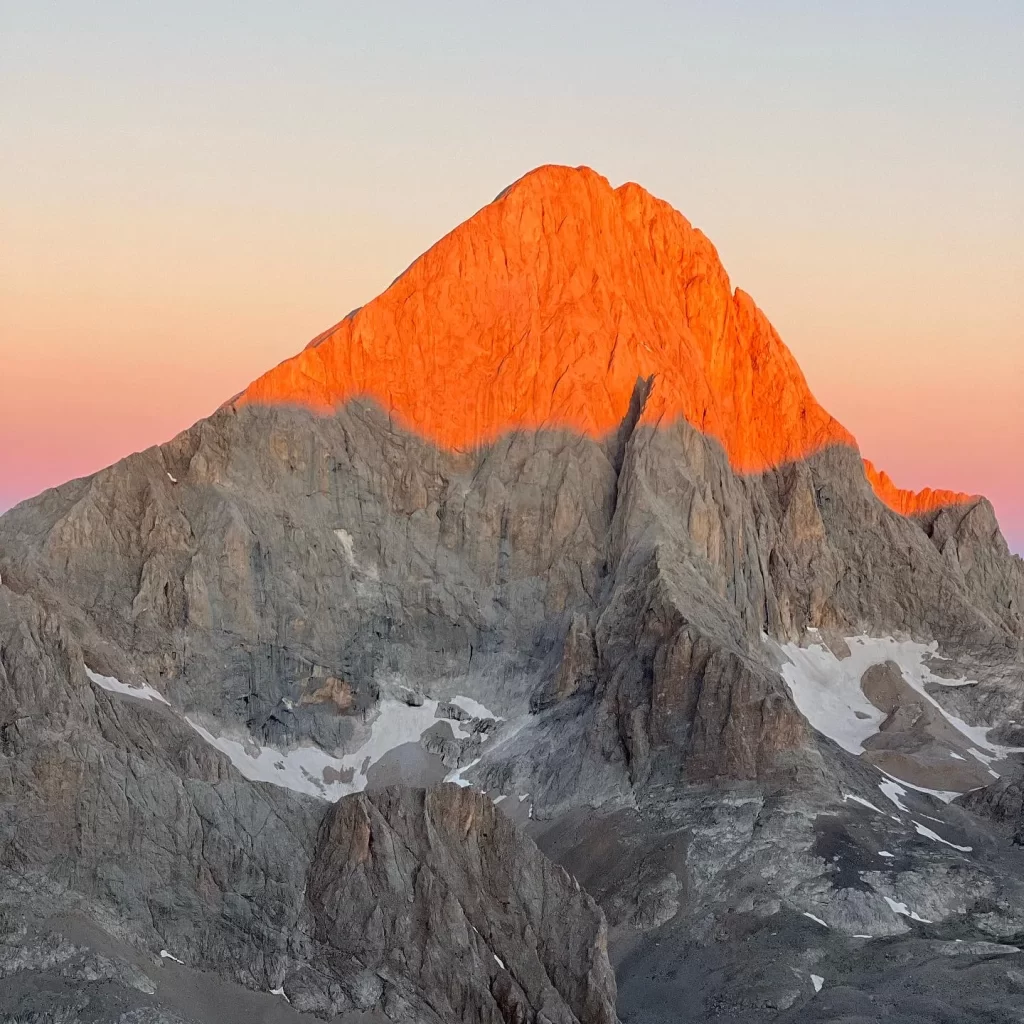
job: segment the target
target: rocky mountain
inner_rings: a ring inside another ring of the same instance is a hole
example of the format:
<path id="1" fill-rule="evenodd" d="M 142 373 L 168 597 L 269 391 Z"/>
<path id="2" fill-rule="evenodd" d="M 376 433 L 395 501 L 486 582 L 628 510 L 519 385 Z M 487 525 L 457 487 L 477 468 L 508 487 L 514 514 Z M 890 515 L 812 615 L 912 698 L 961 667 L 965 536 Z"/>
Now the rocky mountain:
<path id="1" fill-rule="evenodd" d="M 26 502 L 0 518 L 0 922 L 0 1007 L 12 1020 L 336 1020 L 588 1022 L 688 1020 L 1013 1020 L 1024 984 L 1024 867 L 1018 845 L 1024 710 L 1024 563 L 1009 552 L 986 500 L 941 490 L 909 494 L 862 460 L 853 437 L 814 400 L 792 356 L 748 295 L 733 290 L 710 242 L 669 206 L 632 184 L 615 189 L 587 168 L 543 167 L 524 177 L 422 256 L 386 291 L 176 439 Z"/>

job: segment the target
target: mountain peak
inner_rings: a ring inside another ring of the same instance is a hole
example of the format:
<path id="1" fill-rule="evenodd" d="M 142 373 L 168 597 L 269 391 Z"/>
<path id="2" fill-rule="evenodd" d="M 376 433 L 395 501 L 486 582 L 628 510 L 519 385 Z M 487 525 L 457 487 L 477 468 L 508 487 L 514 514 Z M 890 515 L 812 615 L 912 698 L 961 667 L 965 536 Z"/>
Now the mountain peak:
<path id="1" fill-rule="evenodd" d="M 252 384 L 235 402 L 303 405 L 325 414 L 356 396 L 375 400 L 402 426 L 447 449 L 468 451 L 515 429 L 563 429 L 593 438 L 611 434 L 627 415 L 638 378 L 652 384 L 641 421 L 666 424 L 681 418 L 719 441 L 736 471 L 755 474 L 835 444 L 857 447 L 852 435 L 817 403 L 792 355 L 749 295 L 733 288 L 712 243 L 676 210 L 632 182 L 615 188 L 591 168 L 544 165 L 524 175 L 416 260 L 388 289 Z M 878 495 L 901 512 L 902 492 L 888 484 Z"/>

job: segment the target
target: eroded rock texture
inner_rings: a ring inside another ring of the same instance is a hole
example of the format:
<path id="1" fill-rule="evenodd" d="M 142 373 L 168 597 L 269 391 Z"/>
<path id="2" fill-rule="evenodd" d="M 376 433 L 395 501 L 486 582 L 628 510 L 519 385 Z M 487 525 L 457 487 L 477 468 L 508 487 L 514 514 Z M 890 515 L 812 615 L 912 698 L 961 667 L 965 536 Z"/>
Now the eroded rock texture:
<path id="1" fill-rule="evenodd" d="M 319 937 L 330 945 L 344 965 L 356 964 L 371 977 L 414 978 L 439 1020 L 494 1022 L 539 1020 L 559 1024 L 615 1022 L 615 980 L 608 962 L 606 924 L 596 904 L 563 869 L 554 865 L 484 795 L 449 784 L 433 790 L 393 789 L 343 799 L 329 812 L 321 828 L 307 892 Z"/>

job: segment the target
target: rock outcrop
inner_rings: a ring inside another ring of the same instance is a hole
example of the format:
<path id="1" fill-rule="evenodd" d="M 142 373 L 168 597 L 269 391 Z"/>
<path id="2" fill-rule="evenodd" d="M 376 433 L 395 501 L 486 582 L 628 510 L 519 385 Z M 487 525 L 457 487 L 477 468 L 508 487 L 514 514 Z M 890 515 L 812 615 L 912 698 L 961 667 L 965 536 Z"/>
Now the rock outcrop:
<path id="1" fill-rule="evenodd" d="M 439 1021 L 483 1022 L 544 1021 L 554 1024 L 613 1024 L 615 1020 L 615 981 L 607 959 L 607 934 L 603 915 L 594 902 L 564 870 L 551 863 L 483 794 L 449 784 L 433 790 L 393 789 L 343 799 L 327 814 L 320 831 L 306 894 L 319 938 L 329 945 L 345 971 L 360 970 L 377 979 L 393 979 L 397 986 L 410 978 Z"/>
<path id="2" fill-rule="evenodd" d="M 1011 834 L 1013 843 L 1018 846 L 1024 846 L 1024 781 L 1018 776 L 1010 776 L 971 791 L 959 798 L 958 803 L 962 806 L 997 823 Z"/>

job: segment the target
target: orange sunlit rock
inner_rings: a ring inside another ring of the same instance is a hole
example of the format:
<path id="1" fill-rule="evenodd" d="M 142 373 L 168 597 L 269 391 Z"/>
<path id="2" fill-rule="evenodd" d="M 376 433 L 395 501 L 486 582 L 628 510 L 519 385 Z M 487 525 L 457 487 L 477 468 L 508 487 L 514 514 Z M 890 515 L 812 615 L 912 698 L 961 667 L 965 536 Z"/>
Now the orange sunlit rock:
<path id="1" fill-rule="evenodd" d="M 897 487 L 885 471 L 879 471 L 869 460 L 864 459 L 865 474 L 877 496 L 894 510 L 905 516 L 915 516 L 924 514 L 938 508 L 975 501 L 976 496 L 949 490 L 926 488 L 917 492 Z"/>
<path id="2" fill-rule="evenodd" d="M 852 435 L 816 402 L 791 354 L 749 295 L 733 289 L 711 242 L 678 212 L 631 182 L 616 189 L 589 168 L 544 166 L 528 174 L 426 252 L 382 294 L 252 384 L 236 401 L 299 404 L 327 414 L 348 399 L 366 395 L 388 410 L 398 424 L 448 449 L 469 450 L 514 429 L 564 428 L 595 438 L 615 430 L 626 415 L 638 378 L 653 379 L 643 418 L 652 424 L 683 418 L 722 443 L 735 470 L 755 473 L 805 456 L 833 443 L 855 445 Z"/>

